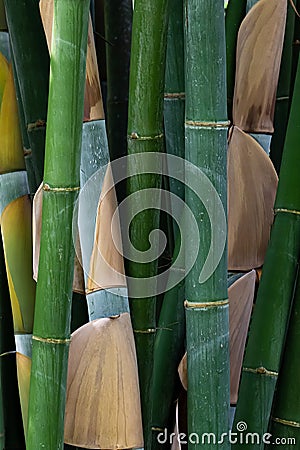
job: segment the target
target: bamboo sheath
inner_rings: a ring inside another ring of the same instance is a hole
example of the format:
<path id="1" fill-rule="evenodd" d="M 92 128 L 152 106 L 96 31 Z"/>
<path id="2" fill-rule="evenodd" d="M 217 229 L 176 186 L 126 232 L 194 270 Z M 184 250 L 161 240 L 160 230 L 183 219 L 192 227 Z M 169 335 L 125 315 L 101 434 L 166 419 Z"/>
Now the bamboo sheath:
<path id="1" fill-rule="evenodd" d="M 72 225 L 74 204 L 79 188 L 79 174 L 84 92 L 84 79 L 86 60 L 87 37 L 89 2 L 80 0 L 55 0 L 52 45 L 49 99 L 44 180 L 42 230 L 40 260 L 37 288 L 30 387 L 27 445 L 28 450 L 42 448 L 57 450 L 63 448 L 65 399 L 68 352 L 70 333 L 70 321 L 74 252 L 72 238 Z M 53 403 L 50 407 L 49 400 Z"/>
<path id="2" fill-rule="evenodd" d="M 199 436 L 209 431 L 220 437 L 222 432 L 228 431 L 229 415 L 229 330 L 226 251 L 224 249 L 217 267 L 208 279 L 200 284 L 199 277 L 207 255 L 211 238 L 210 221 L 215 224 L 216 218 L 209 218 L 203 205 L 190 190 L 186 189 L 186 202 L 199 222 L 200 248 L 195 264 L 185 280 L 188 369 L 188 433 L 195 433 Z M 225 53 L 225 35 L 223 1 L 191 1 L 186 2 L 185 32 L 186 78 L 186 102 L 185 151 L 186 159 L 198 167 L 208 176 L 226 211 L 226 169 L 227 131 Z M 186 263 L 195 244 L 190 238 L 186 245 Z M 229 448 L 228 441 L 221 444 L 207 444 L 205 448 Z M 219 228 L 216 239 L 226 240 L 227 230 Z M 188 442 L 189 449 L 198 448 L 201 444 Z"/>
<path id="3" fill-rule="evenodd" d="M 297 276 L 297 282 L 291 314 L 288 327 L 287 337 L 284 349 L 284 353 L 279 375 L 272 413 L 270 428 L 273 437 L 273 441 L 276 437 L 283 438 L 294 438 L 296 443 L 299 442 L 300 434 L 300 415 L 298 406 L 300 402 L 300 392 L 299 385 L 300 369 L 298 361 L 299 348 L 300 312 L 300 292 L 299 275 Z M 285 444 L 285 448 L 292 448 L 294 445 Z"/>
<path id="4" fill-rule="evenodd" d="M 230 270 L 250 270 L 263 264 L 270 233 L 270 229 L 273 219 L 273 208 L 277 185 L 277 176 L 272 163 L 261 147 L 252 137 L 262 143 L 261 137 L 272 135 L 276 93 L 284 35 L 287 3 L 283 0 L 276 0 L 272 2 L 261 0 L 252 8 L 243 21 L 238 34 L 236 74 L 233 108 L 233 126 L 229 138 L 228 163 L 228 182 L 229 188 L 228 203 L 228 236 L 229 258 L 228 265 Z M 262 66 L 261 60 L 266 61 Z"/>
<path id="5" fill-rule="evenodd" d="M 16 97 L 11 66 L 8 70 L 2 98 L 0 118 L 1 151 L 0 160 L 0 188 L 1 192 L 0 203 L 0 216 L 1 230 L 13 318 L 16 347 L 17 351 L 31 356 L 31 337 L 33 322 L 35 295 L 35 284 L 32 278 L 32 248 L 31 225 L 31 206 L 26 172 L 19 125 Z M 1 54 L 1 72 L 3 76 L 3 69 L 7 63 Z M 19 388 L 21 393 L 22 387 L 21 370 L 18 374 Z M 26 418 L 23 414 L 24 428 L 26 430 Z M 26 410 L 27 406 L 22 402 L 22 411 Z"/>
<path id="6" fill-rule="evenodd" d="M 261 280 L 257 296 L 255 309 L 252 319 L 248 341 L 243 366 L 243 373 L 239 393 L 235 422 L 236 423 L 240 420 L 247 422 L 249 430 L 263 434 L 267 430 L 285 337 L 291 302 L 293 295 L 297 272 L 300 247 L 300 232 L 299 211 L 300 203 L 299 190 L 295 189 L 298 183 L 299 163 L 299 155 L 297 151 L 297 146 L 299 127 L 299 120 L 298 107 L 300 87 L 300 65 L 298 69 L 284 149 L 277 194 L 275 205 L 275 216 Z M 253 445 L 249 448 L 262 448 Z M 238 448 L 244 448 L 244 446 L 238 444 Z"/>

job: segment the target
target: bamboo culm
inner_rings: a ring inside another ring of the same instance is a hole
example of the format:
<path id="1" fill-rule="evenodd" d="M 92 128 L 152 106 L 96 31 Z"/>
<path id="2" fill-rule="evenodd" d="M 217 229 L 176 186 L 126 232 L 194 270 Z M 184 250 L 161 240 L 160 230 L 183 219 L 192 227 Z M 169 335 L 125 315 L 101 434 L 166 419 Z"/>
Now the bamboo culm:
<path id="1" fill-rule="evenodd" d="M 54 20 L 51 63 L 51 82 L 49 96 L 44 181 L 42 230 L 34 328 L 32 366 L 30 385 L 29 412 L 27 440 L 27 450 L 43 448 L 54 450 L 63 449 L 65 397 L 69 338 L 74 256 L 74 248 L 72 238 L 73 207 L 78 191 L 82 125 L 89 4 L 89 0 L 54 0 Z"/>
<path id="2" fill-rule="evenodd" d="M 187 203 L 198 223 L 200 238 L 200 246 L 194 266 L 185 279 L 187 356 L 188 378 L 188 433 L 195 433 L 201 437 L 205 433 L 213 433 L 217 437 L 215 442 L 206 443 L 206 448 L 229 448 L 229 442 L 220 442 L 221 434 L 228 432 L 229 416 L 229 330 L 226 248 L 225 244 L 227 232 L 225 224 L 218 223 L 216 218 L 210 218 L 203 204 L 190 189 L 186 188 L 185 196 Z M 227 128 L 225 44 L 225 30 L 223 1 L 190 0 L 186 1 L 185 33 L 186 77 L 185 158 L 208 176 L 222 203 L 222 211 L 226 211 L 227 185 L 227 165 L 226 161 L 227 145 Z M 206 259 L 212 238 L 210 220 L 219 228 L 215 237 L 224 247 L 219 264 L 207 279 L 200 282 L 199 277 Z M 186 245 L 186 265 L 197 242 L 189 238 Z M 188 442 L 188 448 L 191 450 L 202 447 L 201 439 Z"/>
<path id="3" fill-rule="evenodd" d="M 128 128 L 128 155 L 146 152 L 163 152 L 163 101 L 167 32 L 168 0 L 157 0 L 150 2 L 143 0 L 137 0 L 134 6 L 130 68 Z M 146 449 L 150 448 L 152 438 L 150 429 L 151 425 L 152 395 L 151 390 L 154 346 L 156 325 L 156 297 L 140 298 L 134 298 L 133 294 L 134 284 L 128 286 L 129 292 L 131 314 L 137 351 L 144 431 L 144 444 Z M 159 227 L 159 210 L 148 209 L 143 211 L 135 217 L 131 224 L 130 231 L 130 237 L 132 245 L 143 251 L 147 250 L 149 245 L 149 232 Z M 157 166 L 157 174 L 130 177 L 127 182 L 127 194 L 137 193 L 136 201 L 140 204 L 145 204 L 145 200 L 141 200 L 141 191 L 145 188 L 161 188 L 160 168 Z M 127 266 L 127 274 L 133 277 L 152 277 L 157 275 L 157 260 L 146 264 L 140 264 L 129 260 Z M 132 165 L 128 167 L 128 174 L 137 168 L 133 160 Z M 158 209 L 160 205 L 160 199 L 156 198 Z"/>

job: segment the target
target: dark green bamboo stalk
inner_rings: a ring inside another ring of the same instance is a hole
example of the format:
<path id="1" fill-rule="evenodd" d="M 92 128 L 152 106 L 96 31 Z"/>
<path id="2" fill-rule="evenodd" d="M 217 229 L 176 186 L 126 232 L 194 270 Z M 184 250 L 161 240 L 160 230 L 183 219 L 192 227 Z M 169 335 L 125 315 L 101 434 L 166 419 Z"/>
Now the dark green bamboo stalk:
<path id="1" fill-rule="evenodd" d="M 164 123 L 166 147 L 166 153 L 184 158 L 184 119 L 185 97 L 184 68 L 183 20 L 183 0 L 177 0 L 170 9 L 169 23 L 167 41 L 167 51 L 165 81 L 164 108 Z M 170 191 L 184 200 L 184 187 L 177 179 L 169 178 Z M 176 240 L 178 230 L 174 227 L 174 237 Z M 184 170 L 182 165 L 182 171 Z"/>
<path id="2" fill-rule="evenodd" d="M 4 0 L 5 7 L 12 48 L 21 95 L 24 110 L 30 145 L 32 153 L 32 158 L 36 180 L 36 186 L 41 183 L 43 176 L 45 137 L 45 127 L 46 123 L 47 107 L 49 75 L 49 56 L 45 37 L 41 21 L 39 10 L 39 0 Z"/>
<path id="3" fill-rule="evenodd" d="M 104 0 L 97 0 L 95 3 L 95 41 L 99 70 L 99 74 L 101 82 L 101 87 L 103 94 L 104 103 L 104 107 L 105 113 L 107 112 L 106 108 L 107 88 L 106 60 L 106 43 L 104 38 L 105 34 L 104 19 Z"/>
<path id="4" fill-rule="evenodd" d="M 206 443 L 205 448 L 229 448 L 228 442 L 218 443 L 222 433 L 228 431 L 229 421 L 229 331 L 227 283 L 227 266 L 225 246 L 226 231 L 216 217 L 209 217 L 204 205 L 190 190 L 186 189 L 186 202 L 198 222 L 200 237 L 200 247 L 195 264 L 186 278 L 186 327 L 188 366 L 188 433 L 197 433 L 200 439 L 188 443 L 190 449 L 202 446 L 201 438 L 204 433 L 215 433 L 216 442 Z M 224 7 L 222 0 L 187 0 L 186 5 L 186 81 L 185 158 L 207 175 L 212 185 L 211 192 L 217 192 L 223 205 L 214 204 L 214 210 L 226 211 L 226 172 L 227 130 L 225 40 Z M 215 270 L 203 280 L 200 276 L 212 239 L 211 224 L 219 229 L 214 237 L 223 249 L 220 261 Z M 186 245 L 186 265 L 197 242 L 190 235 Z M 187 231 L 190 225 L 186 223 Z"/>
<path id="5" fill-rule="evenodd" d="M 247 423 L 249 432 L 254 432 L 262 435 L 267 431 L 282 352 L 298 266 L 298 260 L 300 249 L 300 191 L 294 187 L 298 185 L 300 162 L 297 146 L 300 126 L 299 115 L 300 81 L 300 63 L 298 69 L 285 143 L 275 206 L 276 213 L 257 297 L 256 304 L 252 319 L 246 351 L 243 364 L 243 372 L 239 392 L 235 422 L 242 420 Z M 236 444 L 238 449 L 247 448 L 263 448 L 263 443 L 259 445 Z"/>
<path id="6" fill-rule="evenodd" d="M 104 0 L 104 7 L 105 29 L 106 49 L 107 79 L 107 127 L 109 147 L 111 160 L 127 155 L 127 132 L 128 110 L 129 70 L 132 21 L 132 0 Z"/>
<path id="7" fill-rule="evenodd" d="M 4 428 L 3 433 L 4 446 L 0 447 L 9 450 L 23 450 L 25 446 L 24 434 L 23 427 L 20 404 L 18 385 L 16 367 L 16 359 L 14 353 L 8 353 L 15 351 L 15 345 L 13 325 L 9 291 L 6 273 L 2 241 L 0 237 L 0 330 L 0 354 L 5 356 L 0 357 L 2 397 L 3 415 Z"/>
<path id="8" fill-rule="evenodd" d="M 297 69 L 299 56 L 300 46 L 300 21 L 297 17 L 295 20 L 294 35 L 293 44 L 292 65 L 291 75 L 290 90 L 290 98 L 292 98 L 292 95 L 294 87 L 295 80 Z M 300 0 L 297 0 L 296 5 L 298 12 L 300 8 Z"/>
<path id="9" fill-rule="evenodd" d="M 185 318 L 184 311 L 184 281 L 165 293 L 159 318 L 154 350 L 153 385 L 152 389 L 153 403 L 152 421 L 153 447 L 160 447 L 157 436 L 161 429 L 168 428 L 170 433 L 173 426 L 176 391 L 178 384 L 178 374 L 177 369 L 184 351 Z M 167 49 L 164 106 L 164 124 L 166 140 L 166 153 L 184 158 L 184 107 L 185 103 L 184 68 L 183 27 L 183 0 L 177 0 L 170 9 L 167 42 Z M 184 200 L 184 185 L 170 176 L 169 181 L 170 191 Z M 169 234 L 168 239 L 169 242 L 171 232 L 175 237 L 174 259 L 176 258 L 180 244 L 180 236 L 178 232 L 178 226 L 174 225 Z M 184 168 L 182 163 L 182 173 Z"/>
<path id="10" fill-rule="evenodd" d="M 7 30 L 7 26 L 6 22 L 5 11 L 4 5 L 2 0 L 1 0 L 0 5 L 0 31 Z"/>
<path id="11" fill-rule="evenodd" d="M 299 409 L 300 399 L 300 385 L 299 387 L 300 371 L 299 357 L 300 345 L 300 279 L 298 273 L 297 287 L 295 293 L 294 301 L 290 319 L 286 343 L 284 350 L 283 361 L 280 370 L 272 416 L 270 431 L 272 435 L 272 442 L 277 438 L 284 438 L 289 439 L 294 438 L 295 442 L 288 441 L 280 447 L 287 449 L 295 448 L 295 443 L 300 442 L 300 413 Z"/>
<path id="12" fill-rule="evenodd" d="M 287 18 L 284 43 L 283 47 L 280 71 L 277 92 L 274 120 L 274 133 L 272 137 L 270 156 L 276 170 L 279 174 L 282 155 L 288 120 L 290 107 L 290 91 L 292 67 L 293 43 L 294 35 L 295 13 L 290 3 L 289 2 L 287 12 Z"/>
<path id="13" fill-rule="evenodd" d="M 54 450 L 63 449 L 65 396 L 70 325 L 74 249 L 72 239 L 72 230 L 73 208 L 78 191 L 83 108 L 89 1 L 77 0 L 54 0 L 54 13 L 53 42 L 51 57 L 51 82 L 49 94 L 49 101 L 44 182 L 42 233 L 34 328 L 32 365 L 30 389 L 28 430 L 27 437 L 27 450 L 45 449 Z"/>
<path id="14" fill-rule="evenodd" d="M 128 125 L 128 154 L 163 151 L 163 99 L 168 8 L 168 0 L 158 0 L 150 2 L 143 0 L 137 0 L 134 6 L 130 72 L 129 110 Z M 130 305 L 137 352 L 142 406 L 145 448 L 149 448 L 151 440 L 151 414 L 152 406 L 151 383 L 152 376 L 154 343 L 156 330 L 156 297 L 134 298 L 134 284 L 129 286 Z M 149 232 L 159 227 L 159 210 L 148 209 L 140 213 L 132 222 L 130 232 L 131 243 L 142 251 L 148 250 L 149 244 Z M 141 190 L 145 188 L 161 188 L 161 175 L 154 174 L 132 177 L 128 179 L 127 194 L 137 193 L 137 204 L 145 204 L 145 199 L 141 201 Z M 143 265 L 129 260 L 127 270 L 131 277 L 146 277 L 157 276 L 157 260 Z M 127 170 L 132 174 L 137 168 L 133 160 Z M 157 197 L 157 207 L 161 206 Z M 161 169 L 157 167 L 158 174 Z"/>
<path id="15" fill-rule="evenodd" d="M 246 0 L 230 0 L 230 1 L 226 10 L 225 22 L 226 44 L 226 56 L 227 78 L 227 91 L 228 113 L 230 119 L 232 119 L 232 106 L 234 90 L 235 79 L 236 57 L 236 47 L 237 37 L 240 25 L 246 13 Z"/>
<path id="16" fill-rule="evenodd" d="M 14 61 L 14 58 L 12 58 L 13 71 L 14 77 L 14 81 L 18 106 L 19 120 L 23 146 L 24 152 L 24 156 L 27 174 L 30 193 L 32 195 L 35 193 L 38 187 L 35 173 L 32 158 L 32 153 L 30 149 L 30 145 L 28 136 L 28 132 L 26 127 L 26 123 L 24 110 L 22 98 L 20 90 L 19 81 L 16 73 L 16 69 Z"/>

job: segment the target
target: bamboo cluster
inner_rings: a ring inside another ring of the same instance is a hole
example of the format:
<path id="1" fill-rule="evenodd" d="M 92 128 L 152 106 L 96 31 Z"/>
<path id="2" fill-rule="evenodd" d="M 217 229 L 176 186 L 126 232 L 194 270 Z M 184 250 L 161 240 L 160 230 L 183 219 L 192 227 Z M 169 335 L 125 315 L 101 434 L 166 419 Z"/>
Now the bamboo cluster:
<path id="1" fill-rule="evenodd" d="M 300 81 L 298 4 L 293 5 L 285 0 L 134 0 L 0 0 L 0 448 L 8 450 L 136 449 L 155 450 L 219 449 L 269 448 L 279 439 L 283 448 L 297 448 L 300 437 L 299 338 L 300 293 L 299 264 L 300 249 L 299 120 Z M 269 447 L 262 441 L 269 432 Z"/>

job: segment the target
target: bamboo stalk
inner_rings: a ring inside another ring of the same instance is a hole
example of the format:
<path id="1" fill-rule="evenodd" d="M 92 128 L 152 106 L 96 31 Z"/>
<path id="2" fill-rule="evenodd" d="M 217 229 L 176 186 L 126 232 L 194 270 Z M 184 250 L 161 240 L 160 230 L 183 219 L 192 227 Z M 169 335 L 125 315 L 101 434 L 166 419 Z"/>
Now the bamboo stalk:
<path id="1" fill-rule="evenodd" d="M 274 402 L 270 430 L 273 442 L 277 438 L 294 438 L 295 442 L 289 441 L 292 444 L 290 446 L 287 440 L 284 448 L 289 449 L 295 447 L 295 443 L 299 442 L 300 434 L 300 414 L 299 410 L 300 398 L 299 380 L 300 374 L 299 356 L 300 330 L 300 279 L 298 274 L 297 282 L 288 330 L 286 342 L 284 349 L 283 359 L 280 370 Z"/>
<path id="2" fill-rule="evenodd" d="M 228 432 L 229 416 L 229 330 L 226 251 L 223 250 L 218 266 L 208 279 L 200 281 L 199 276 L 207 256 L 211 239 L 210 219 L 215 227 L 220 227 L 215 238 L 221 242 L 226 233 L 220 223 L 216 223 L 216 217 L 209 218 L 205 208 L 189 189 L 185 189 L 186 201 L 200 225 L 199 229 L 201 250 L 192 269 L 185 279 L 186 287 L 186 330 L 188 361 L 188 432 L 200 435 L 200 440 L 188 443 L 189 449 L 201 447 L 202 433 L 214 433 L 219 439 L 222 432 Z M 186 159 L 199 168 L 208 176 L 222 203 L 222 207 L 226 212 L 226 169 L 227 133 L 225 46 L 224 1 L 201 1 L 189 0 L 186 4 L 185 30 L 186 36 L 186 94 L 185 151 Z M 190 238 L 186 245 L 186 264 L 196 243 Z M 205 448 L 229 448 L 228 443 L 207 444 Z"/>
<path id="3" fill-rule="evenodd" d="M 51 82 L 49 96 L 44 184 L 41 249 L 37 289 L 29 404 L 29 414 L 27 440 L 27 450 L 35 450 L 42 447 L 51 450 L 63 449 L 65 396 L 69 337 L 70 333 L 70 321 L 74 250 L 72 240 L 72 225 L 74 201 L 78 192 L 79 180 L 80 151 L 82 127 L 88 20 L 89 2 L 80 0 L 54 0 L 54 22 L 52 40 L 51 71 Z M 52 401 L 51 408 L 48 401 Z"/>
<path id="4" fill-rule="evenodd" d="M 246 0 L 230 0 L 226 10 L 225 21 L 226 45 L 226 56 L 227 78 L 227 92 L 228 114 L 230 119 L 232 119 L 232 108 L 234 89 L 235 81 L 236 59 L 236 45 L 239 27 L 246 13 Z"/>
<path id="5" fill-rule="evenodd" d="M 19 82 L 26 122 L 37 186 L 41 183 L 43 176 L 45 137 L 45 129 L 47 110 L 48 89 L 49 77 L 49 57 L 44 33 L 39 12 L 39 0 L 4 0 L 5 8 L 13 55 L 16 65 L 16 71 Z M 24 51 L 24 48 L 30 49 L 30 51 Z"/>
<path id="6" fill-rule="evenodd" d="M 153 385 L 152 389 L 153 403 L 152 422 L 153 448 L 160 447 L 157 437 L 161 429 L 168 428 L 169 432 L 173 432 L 174 404 L 178 383 L 178 376 L 177 369 L 184 350 L 185 321 L 184 308 L 184 281 L 170 290 L 167 288 L 163 298 L 162 307 L 159 315 L 154 350 Z M 183 63 L 184 65 L 183 30 L 183 0 L 177 0 L 169 12 L 165 84 L 164 105 L 164 124 L 166 140 L 166 152 L 170 154 L 184 158 L 184 117 L 185 93 Z M 170 191 L 184 200 L 184 186 L 177 180 L 170 177 L 169 181 Z M 177 226 L 173 225 L 168 235 L 168 243 L 172 233 L 175 237 L 174 260 L 177 255 L 180 244 L 180 237 Z M 182 173 L 184 168 L 182 163 Z"/>
<path id="7" fill-rule="evenodd" d="M 236 424 L 240 419 L 247 423 L 249 432 L 254 432 L 260 435 L 267 431 L 282 352 L 286 334 L 286 330 L 298 267 L 298 257 L 300 250 L 300 219 L 299 215 L 300 203 L 299 190 L 295 189 L 298 183 L 299 163 L 299 156 L 296 143 L 298 138 L 299 128 L 299 116 L 298 109 L 300 90 L 300 63 L 298 69 L 284 149 L 280 173 L 278 189 L 275 204 L 275 218 L 271 233 L 270 241 L 267 251 L 263 271 L 251 324 L 243 365 L 243 370 L 235 419 Z M 248 445 L 247 448 L 263 448 L 263 443 L 259 445 Z M 245 448 L 245 444 L 237 444 L 238 449 Z"/>
<path id="8" fill-rule="evenodd" d="M 19 120 L 23 146 L 25 163 L 27 174 L 30 193 L 32 197 L 36 191 L 38 187 L 34 169 L 32 158 L 32 154 L 29 141 L 28 135 L 22 98 L 20 90 L 19 81 L 16 73 L 16 69 L 14 61 L 14 58 L 12 58 L 12 62 L 14 78 L 14 83 L 15 85 L 17 102 L 18 106 Z"/>
<path id="9" fill-rule="evenodd" d="M 104 0 L 104 7 L 105 30 L 106 48 L 107 80 L 107 124 L 109 148 L 111 160 L 127 155 L 127 132 L 128 110 L 129 69 L 132 20 L 132 5 L 131 0 Z"/>
<path id="10" fill-rule="evenodd" d="M 146 152 L 163 152 L 163 92 L 164 82 L 168 4 L 167 0 L 157 0 L 150 3 L 143 0 L 135 1 L 134 9 L 130 69 L 129 98 L 128 134 L 128 155 Z M 134 285 L 129 286 L 130 306 L 138 360 L 144 434 L 144 443 L 146 450 L 151 444 L 151 429 L 152 396 L 151 389 L 156 321 L 156 298 L 134 298 Z M 148 237 L 151 230 L 159 228 L 159 214 L 157 210 L 144 210 L 131 223 L 130 237 L 132 244 L 142 251 L 146 250 L 149 245 Z M 127 182 L 127 193 L 140 195 L 139 190 L 146 188 L 161 188 L 161 176 L 155 174 L 131 177 Z M 144 264 L 128 262 L 127 273 L 132 277 L 149 277 L 157 275 L 157 260 L 150 263 Z M 134 161 L 128 164 L 128 173 L 135 169 Z M 158 208 L 160 198 L 156 198 Z"/>

